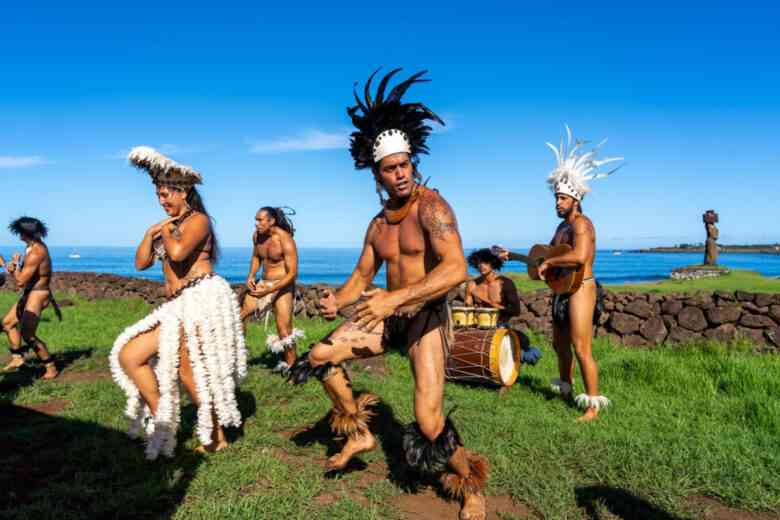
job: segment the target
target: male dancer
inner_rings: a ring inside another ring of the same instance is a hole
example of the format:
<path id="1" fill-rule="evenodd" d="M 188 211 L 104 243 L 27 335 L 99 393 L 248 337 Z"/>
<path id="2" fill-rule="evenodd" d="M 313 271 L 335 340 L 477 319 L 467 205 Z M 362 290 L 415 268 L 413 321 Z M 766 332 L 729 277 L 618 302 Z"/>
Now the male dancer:
<path id="1" fill-rule="evenodd" d="M 578 395 L 574 401 L 586 412 L 577 420 L 590 421 L 596 418 L 600 409 L 610 405 L 610 400 L 598 393 L 598 368 L 592 354 L 593 325 L 597 322 L 602 305 L 603 291 L 592 274 L 596 248 L 595 229 L 590 219 L 583 214 L 581 202 L 586 193 L 590 191 L 588 181 L 609 176 L 620 167 L 599 174 L 598 167 L 623 158 L 595 159 L 604 141 L 591 151 L 584 153 L 578 152 L 585 141 L 573 141 L 571 132 L 567 125 L 567 145 L 562 140 L 558 148 L 547 142 L 555 154 L 557 163 L 547 180 L 555 196 L 557 216 L 564 221 L 559 225 L 551 242 L 552 245 L 568 244 L 573 250 L 567 254 L 547 259 L 539 267 L 539 273 L 542 279 L 550 268 L 584 268 L 583 284 L 574 293 L 554 296 L 552 304 L 553 324 L 553 343 L 558 357 L 559 373 L 560 378 L 552 382 L 553 389 L 570 399 L 572 393 L 574 364 L 572 345 L 580 367 L 586 392 Z M 501 255 L 508 258 L 508 252 L 504 250 Z"/>
<path id="2" fill-rule="evenodd" d="M 416 421 L 405 428 L 403 446 L 407 463 L 418 470 L 442 475 L 443 489 L 462 500 L 461 519 L 485 519 L 485 500 L 482 492 L 487 476 L 487 460 L 466 450 L 452 421 L 443 414 L 444 366 L 447 346 L 450 338 L 446 298 L 448 291 L 466 279 L 466 266 L 454 211 L 438 193 L 422 185 L 416 166 L 418 154 L 427 152 L 425 141 L 431 130 L 425 123 L 428 119 L 443 124 L 440 118 L 420 103 L 402 103 L 401 98 L 412 84 L 424 81 L 421 72 L 400 83 L 384 96 L 389 79 L 401 69 L 394 69 L 382 79 L 373 101 L 370 92 L 371 75 L 365 87 L 365 101 L 357 98 L 357 106 L 347 109 L 357 130 L 352 134 L 351 151 L 357 169 L 371 168 L 384 209 L 370 222 L 356 269 L 344 285 L 335 292 L 326 294 L 320 302 L 323 316 L 334 319 L 339 309 L 356 301 L 372 281 L 383 262 L 387 263 L 387 290 L 377 289 L 366 293 L 367 299 L 357 309 L 355 315 L 296 361 L 291 370 L 291 381 L 302 384 L 311 376 L 318 377 L 333 402 L 331 426 L 335 433 L 348 437 L 342 451 L 328 460 L 328 470 L 344 468 L 353 456 L 377 446 L 368 424 L 374 413 L 368 408 L 379 401 L 374 395 L 364 394 L 355 399 L 343 362 L 350 359 L 378 355 L 394 348 L 408 349 L 415 381 L 414 410 Z M 384 201 L 382 190 L 387 192 L 390 200 Z"/>
<path id="3" fill-rule="evenodd" d="M 10 345 L 11 359 L 4 369 L 8 371 L 17 369 L 24 364 L 24 349 L 33 349 L 41 362 L 45 367 L 44 380 L 52 380 L 59 375 L 55 363 L 45 344 L 37 335 L 37 328 L 42 311 L 51 303 L 60 321 L 62 316 L 50 289 L 50 283 L 52 275 L 52 264 L 48 249 L 43 240 L 47 235 L 48 230 L 44 223 L 33 217 L 21 217 L 10 223 L 9 230 L 18 236 L 27 246 L 23 264 L 20 254 L 13 255 L 11 263 L 6 264 L 7 272 L 13 276 L 18 286 L 23 288 L 20 299 L 8 312 L 3 319 L 2 326 L 7 335 Z M 22 339 L 27 347 L 22 347 Z"/>
<path id="4" fill-rule="evenodd" d="M 267 314 L 273 308 L 276 321 L 277 335 L 268 335 L 267 346 L 272 353 L 285 355 L 274 370 L 286 375 L 296 356 L 295 340 L 304 335 L 300 329 L 293 329 L 293 318 L 295 291 L 295 284 L 298 268 L 297 250 L 294 238 L 294 228 L 283 208 L 263 207 L 255 214 L 256 230 L 253 236 L 253 250 L 247 282 L 248 292 L 245 296 L 242 308 L 241 317 L 244 322 L 253 314 L 259 317 Z M 262 265 L 263 270 L 260 283 L 256 283 L 256 274 Z"/>

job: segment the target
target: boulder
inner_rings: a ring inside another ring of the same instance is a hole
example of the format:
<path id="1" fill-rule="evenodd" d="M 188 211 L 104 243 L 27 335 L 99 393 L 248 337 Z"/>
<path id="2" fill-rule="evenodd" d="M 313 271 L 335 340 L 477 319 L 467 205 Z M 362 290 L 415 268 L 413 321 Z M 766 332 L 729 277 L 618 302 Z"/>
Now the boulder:
<path id="1" fill-rule="evenodd" d="M 641 324 L 641 320 L 634 316 L 628 314 L 617 312 L 612 312 L 609 322 L 610 327 L 617 332 L 624 335 L 633 333 L 639 330 Z"/>
<path id="2" fill-rule="evenodd" d="M 736 326 L 732 323 L 725 323 L 713 329 L 708 330 L 703 334 L 709 339 L 723 343 L 730 343 L 736 338 L 737 332 Z"/>
<path id="3" fill-rule="evenodd" d="M 677 317 L 678 324 L 682 327 L 695 332 L 699 332 L 705 330 L 707 327 L 707 321 L 702 310 L 696 307 L 686 306 L 680 312 Z"/>
<path id="4" fill-rule="evenodd" d="M 776 305 L 772 305 L 769 309 L 769 316 L 775 320 L 779 325 L 780 323 L 780 305 L 774 304 Z"/>
<path id="5" fill-rule="evenodd" d="M 764 345 L 766 343 L 763 331 L 760 329 L 749 328 L 743 327 L 737 327 L 737 334 L 742 337 L 760 346 Z"/>
<path id="6" fill-rule="evenodd" d="M 733 293 L 724 291 L 717 291 L 713 294 L 719 301 L 730 302 L 731 302 L 735 301 L 735 297 Z"/>
<path id="7" fill-rule="evenodd" d="M 695 333 L 685 328 L 677 326 L 671 329 L 667 338 L 667 342 L 676 343 L 686 343 L 700 339 L 701 339 L 702 335 L 698 333 Z"/>
<path id="8" fill-rule="evenodd" d="M 543 300 L 538 300 L 531 302 L 528 306 L 533 312 L 536 316 L 545 316 L 549 314 L 550 310 L 550 306 Z"/>
<path id="9" fill-rule="evenodd" d="M 747 310 L 755 314 L 767 314 L 769 310 L 769 306 L 759 306 L 752 302 L 746 302 L 742 304 L 743 309 Z"/>
<path id="10" fill-rule="evenodd" d="M 637 299 L 627 304 L 624 309 L 625 312 L 631 314 L 640 318 L 649 318 L 653 313 L 653 309 L 651 305 L 645 301 Z"/>
<path id="11" fill-rule="evenodd" d="M 771 344 L 780 349 L 780 326 L 769 329 L 764 331 L 766 339 Z"/>
<path id="12" fill-rule="evenodd" d="M 668 315 L 675 316 L 683 309 L 683 305 L 680 301 L 675 299 L 674 299 L 664 301 L 661 307 L 662 312 Z"/>
<path id="13" fill-rule="evenodd" d="M 735 292 L 735 296 L 738 301 L 745 302 L 752 302 L 755 298 L 755 294 L 750 292 L 742 291 L 741 290 Z"/>
<path id="14" fill-rule="evenodd" d="M 757 293 L 754 301 L 757 306 L 762 307 L 768 306 L 773 303 L 774 295 L 765 293 Z"/>
<path id="15" fill-rule="evenodd" d="M 662 317 L 663 322 L 669 331 L 673 328 L 678 326 L 677 322 L 674 316 L 664 315 Z"/>
<path id="16" fill-rule="evenodd" d="M 636 334 L 629 334 L 622 337 L 621 343 L 626 346 L 637 347 L 646 345 L 647 341 L 641 336 Z"/>
<path id="17" fill-rule="evenodd" d="M 663 320 L 659 317 L 655 316 L 650 318 L 641 325 L 639 331 L 642 337 L 652 344 L 657 344 L 663 342 L 667 335 L 668 331 Z"/>
<path id="18" fill-rule="evenodd" d="M 731 304 L 727 304 L 725 305 L 717 306 L 707 310 L 706 313 L 709 322 L 715 325 L 719 325 L 725 323 L 733 323 L 738 320 L 742 312 L 738 305 Z"/>
<path id="19" fill-rule="evenodd" d="M 744 313 L 740 319 L 739 324 L 745 327 L 756 328 L 754 329 L 772 328 L 776 326 L 773 320 L 766 316 L 754 314 Z"/>

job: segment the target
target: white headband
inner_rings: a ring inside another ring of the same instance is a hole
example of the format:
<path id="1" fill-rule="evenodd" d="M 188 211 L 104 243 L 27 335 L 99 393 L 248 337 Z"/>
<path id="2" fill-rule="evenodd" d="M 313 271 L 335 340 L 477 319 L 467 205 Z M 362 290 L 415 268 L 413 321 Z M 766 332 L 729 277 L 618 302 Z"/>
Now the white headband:
<path id="1" fill-rule="evenodd" d="M 584 193 L 577 191 L 571 183 L 567 180 L 557 182 L 554 186 L 554 190 L 555 194 L 562 194 L 570 196 L 576 200 L 581 201 L 584 196 Z"/>
<path id="2" fill-rule="evenodd" d="M 372 150 L 374 163 L 377 163 L 385 157 L 400 152 L 411 153 L 411 146 L 407 135 L 402 131 L 398 129 L 389 129 L 380 133 L 374 141 Z"/>

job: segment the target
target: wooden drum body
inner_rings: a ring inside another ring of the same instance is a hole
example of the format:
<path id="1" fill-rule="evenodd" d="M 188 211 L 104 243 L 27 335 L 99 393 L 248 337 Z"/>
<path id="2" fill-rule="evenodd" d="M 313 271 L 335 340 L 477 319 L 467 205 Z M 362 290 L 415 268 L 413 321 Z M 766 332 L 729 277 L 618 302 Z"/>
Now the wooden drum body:
<path id="1" fill-rule="evenodd" d="M 454 331 L 454 341 L 450 348 L 446 363 L 445 375 L 448 380 L 484 383 L 502 386 L 508 386 L 513 385 L 519 374 L 521 354 L 520 342 L 515 332 L 507 328 L 487 329 L 471 329 L 458 329 Z"/>

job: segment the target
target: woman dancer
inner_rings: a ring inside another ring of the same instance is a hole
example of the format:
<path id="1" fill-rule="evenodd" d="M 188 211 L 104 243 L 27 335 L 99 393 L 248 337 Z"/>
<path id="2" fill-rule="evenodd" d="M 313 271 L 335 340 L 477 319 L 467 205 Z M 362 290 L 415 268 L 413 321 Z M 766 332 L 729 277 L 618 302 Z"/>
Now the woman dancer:
<path id="1" fill-rule="evenodd" d="M 131 419 L 130 436 L 138 436 L 143 428 L 147 436 L 146 457 L 154 460 L 160 452 L 167 456 L 173 456 L 180 417 L 180 400 L 177 374 L 197 408 L 197 435 L 200 441 L 199 452 L 218 451 L 228 446 L 222 426 L 240 426 L 241 418 L 235 395 L 237 385 L 246 375 L 246 352 L 236 296 L 226 281 L 213 272 L 219 249 L 210 218 L 194 185 L 202 183 L 200 174 L 188 166 L 181 165 L 148 147 L 135 147 L 127 158 L 135 166 L 148 172 L 155 184 L 158 201 L 169 217 L 148 229 L 136 252 L 135 265 L 138 270 L 149 269 L 157 258 L 163 265 L 167 301 L 139 322 L 127 328 L 115 341 L 110 359 L 113 378 L 128 396 L 126 415 Z"/>

